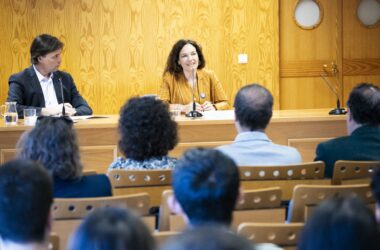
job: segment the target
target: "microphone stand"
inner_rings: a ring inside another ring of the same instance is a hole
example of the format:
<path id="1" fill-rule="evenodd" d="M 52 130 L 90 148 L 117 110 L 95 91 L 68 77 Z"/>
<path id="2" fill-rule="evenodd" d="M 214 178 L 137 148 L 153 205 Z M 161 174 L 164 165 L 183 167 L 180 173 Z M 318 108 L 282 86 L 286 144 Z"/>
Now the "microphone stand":
<path id="1" fill-rule="evenodd" d="M 320 75 L 329 88 L 335 95 L 337 99 L 336 106 L 336 108 L 335 108 L 330 111 L 329 110 L 329 115 L 343 115 L 347 113 L 347 111 L 343 108 L 342 107 L 341 109 L 339 96 L 336 90 L 334 90 L 330 82 L 321 74 L 322 75 Z"/>
<path id="2" fill-rule="evenodd" d="M 194 91 L 195 85 L 196 72 L 194 68 L 193 70 L 193 86 L 192 90 L 193 100 L 193 105 L 192 110 L 187 113 L 186 116 L 186 117 L 190 117 L 194 119 L 199 118 L 203 116 L 203 114 L 196 110 L 196 100 Z"/>
<path id="3" fill-rule="evenodd" d="M 62 104 L 62 113 L 61 117 L 64 117 L 66 119 L 73 120 L 68 116 L 66 115 L 65 108 L 64 96 L 63 91 L 63 87 L 62 78 L 60 77 L 59 79 L 61 92 Z"/>

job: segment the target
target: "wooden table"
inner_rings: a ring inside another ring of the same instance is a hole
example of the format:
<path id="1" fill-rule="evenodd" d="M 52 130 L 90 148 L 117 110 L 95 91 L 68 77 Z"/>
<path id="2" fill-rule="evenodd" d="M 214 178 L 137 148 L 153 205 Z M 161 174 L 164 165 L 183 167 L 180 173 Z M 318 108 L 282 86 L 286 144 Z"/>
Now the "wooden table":
<path id="1" fill-rule="evenodd" d="M 266 131 L 269 137 L 276 143 L 296 147 L 300 152 L 304 161 L 312 161 L 314 157 L 316 145 L 322 141 L 346 134 L 345 116 L 332 116 L 328 115 L 328 110 L 283 110 L 279 111 L 274 111 L 273 117 Z M 74 126 L 78 135 L 82 160 L 86 169 L 96 170 L 98 172 L 106 172 L 108 166 L 119 154 L 117 145 L 118 139 L 117 123 L 118 119 L 118 115 L 105 115 L 104 118 L 78 120 Z M 174 156 L 180 156 L 184 150 L 197 146 L 210 147 L 214 147 L 230 143 L 234 140 L 236 133 L 234 125 L 234 120 L 233 111 L 219 111 L 210 113 L 205 117 L 194 120 L 184 117 L 177 117 L 180 141 L 177 147 L 169 153 Z M 18 139 L 23 132 L 32 128 L 28 126 L 24 126 L 22 119 L 17 126 L 5 126 L 2 119 L 0 125 L 0 159 L 1 163 L 13 157 L 15 153 L 15 146 Z"/>

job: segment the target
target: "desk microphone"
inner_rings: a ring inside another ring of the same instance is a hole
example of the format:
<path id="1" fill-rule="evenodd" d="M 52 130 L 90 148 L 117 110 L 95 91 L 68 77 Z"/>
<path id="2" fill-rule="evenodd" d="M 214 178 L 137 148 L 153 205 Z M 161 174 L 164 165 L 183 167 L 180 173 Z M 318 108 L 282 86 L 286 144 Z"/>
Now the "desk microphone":
<path id="1" fill-rule="evenodd" d="M 336 106 L 336 108 L 335 108 L 330 111 L 329 112 L 330 115 L 342 115 L 347 113 L 347 111 L 343 108 L 340 107 L 340 100 L 339 95 L 336 89 L 334 89 L 332 85 L 328 80 L 326 77 L 321 74 L 320 75 L 321 77 L 326 84 L 332 92 L 333 92 L 337 99 Z"/>
<path id="2" fill-rule="evenodd" d="M 190 117 L 194 119 L 197 118 L 204 116 L 200 112 L 196 110 L 196 103 L 195 92 L 194 90 L 196 86 L 195 84 L 196 74 L 196 69 L 193 69 L 192 74 L 193 86 L 192 90 L 193 104 L 193 109 L 185 115 L 187 116 L 185 117 Z"/>
<path id="3" fill-rule="evenodd" d="M 62 105 L 62 116 L 66 116 L 65 109 L 64 101 L 63 88 L 62 79 L 63 78 L 59 77 L 60 87 L 61 91 Z"/>

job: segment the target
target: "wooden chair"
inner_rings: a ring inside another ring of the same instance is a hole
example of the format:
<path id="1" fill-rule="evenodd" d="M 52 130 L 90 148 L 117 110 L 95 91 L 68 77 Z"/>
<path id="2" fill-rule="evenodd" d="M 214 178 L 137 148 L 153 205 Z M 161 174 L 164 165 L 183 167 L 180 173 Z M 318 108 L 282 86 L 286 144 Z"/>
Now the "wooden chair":
<path id="1" fill-rule="evenodd" d="M 290 200 L 294 186 L 301 184 L 330 184 L 331 180 L 324 179 L 325 163 L 321 161 L 314 162 L 309 162 L 289 165 L 277 166 L 239 166 L 241 183 L 244 189 L 256 189 L 277 186 L 281 188 L 283 192 L 281 197 L 285 200 Z"/>
<path id="2" fill-rule="evenodd" d="M 56 233 L 52 232 L 51 234 L 50 232 L 49 241 L 48 249 L 51 250 L 58 250 L 60 249 L 59 242 L 59 237 Z"/>
<path id="3" fill-rule="evenodd" d="M 164 243 L 172 237 L 179 234 L 179 232 L 170 231 L 158 232 L 157 231 L 153 233 L 153 236 L 158 247 Z"/>
<path id="4" fill-rule="evenodd" d="M 363 179 L 365 184 L 370 182 L 369 178 L 371 177 L 374 170 L 380 167 L 380 161 L 346 161 L 340 160 L 335 162 L 334 167 L 332 180 L 331 184 L 336 185 L 341 185 L 342 181 L 349 180 L 353 181 L 358 184 L 358 180 L 363 183 L 363 180 L 358 179 Z"/>
<path id="5" fill-rule="evenodd" d="M 337 186 L 327 185 L 297 185 L 294 190 L 291 203 L 289 207 L 290 212 L 290 216 L 287 221 L 294 222 L 305 222 L 312 212 L 315 207 L 323 201 L 329 198 L 337 196 L 347 196 L 352 195 L 361 198 L 365 203 L 372 204 L 376 203 L 372 194 L 370 186 L 367 184 L 357 184 L 355 185 L 341 185 Z"/>
<path id="6" fill-rule="evenodd" d="M 233 214 L 232 228 L 236 229 L 239 224 L 243 222 L 251 222 L 255 221 L 260 222 L 267 222 L 271 221 L 276 222 L 283 222 L 285 219 L 285 208 L 281 208 L 281 196 L 282 192 L 280 188 L 276 187 L 270 188 L 244 191 L 244 199 L 237 205 Z M 172 215 L 167 203 L 168 197 L 173 194 L 173 190 L 165 190 L 162 195 L 162 202 L 160 207 L 159 222 L 159 231 L 182 231 L 186 226 L 182 218 L 178 215 Z"/>
<path id="7" fill-rule="evenodd" d="M 272 243 L 279 246 L 285 250 L 296 250 L 299 237 L 304 225 L 303 223 L 241 223 L 238 228 L 238 234 L 242 235 L 250 240 L 255 243 Z"/>
<path id="8" fill-rule="evenodd" d="M 61 249 L 66 249 L 66 245 L 70 236 L 79 225 L 84 217 L 97 208 L 109 206 L 129 209 L 133 210 L 140 215 L 150 230 L 153 231 L 155 227 L 155 216 L 149 216 L 150 198 L 147 193 L 140 193 L 140 194 L 121 196 L 108 197 L 88 198 L 63 198 L 55 199 L 52 208 L 52 215 L 54 220 L 53 225 L 53 232 L 57 233 L 60 237 Z"/>
<path id="9" fill-rule="evenodd" d="M 159 206 L 161 201 L 161 195 L 164 190 L 171 188 L 171 170 L 112 170 L 107 173 L 113 188 L 113 195 L 125 195 L 144 192 L 148 193 L 151 198 L 151 206 Z"/>

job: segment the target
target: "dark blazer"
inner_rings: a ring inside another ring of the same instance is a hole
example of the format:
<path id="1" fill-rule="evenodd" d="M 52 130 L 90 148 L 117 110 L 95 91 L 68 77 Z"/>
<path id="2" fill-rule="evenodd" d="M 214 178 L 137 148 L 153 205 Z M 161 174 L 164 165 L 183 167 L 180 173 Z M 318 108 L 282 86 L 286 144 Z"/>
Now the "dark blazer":
<path id="1" fill-rule="evenodd" d="M 54 198 L 78 198 L 95 197 L 112 196 L 112 189 L 111 184 L 107 176 L 103 174 L 98 174 L 94 175 L 86 175 L 81 178 L 77 180 L 64 180 L 54 177 Z"/>
<path id="2" fill-rule="evenodd" d="M 334 164 L 338 160 L 377 161 L 380 160 L 380 126 L 372 126 L 366 125 L 355 129 L 350 136 L 346 136 L 337 138 L 321 143 L 317 147 L 316 152 L 316 156 L 315 160 L 319 160 L 324 161 L 326 165 L 325 176 L 328 177 L 332 177 Z"/>
<path id="3" fill-rule="evenodd" d="M 41 86 L 37 76 L 32 66 L 16 74 L 10 76 L 9 81 L 9 88 L 7 101 L 12 101 L 17 103 L 17 109 L 19 117 L 23 117 L 23 110 L 26 108 L 37 108 L 37 114 L 40 115 L 41 109 L 46 106 Z M 70 74 L 60 71 L 58 71 L 53 74 L 53 82 L 58 102 L 59 103 L 63 102 L 59 78 L 62 81 L 64 102 L 70 103 L 77 111 L 76 115 L 92 115 L 92 110 L 88 104 L 80 94 L 77 89 L 73 80 Z"/>

